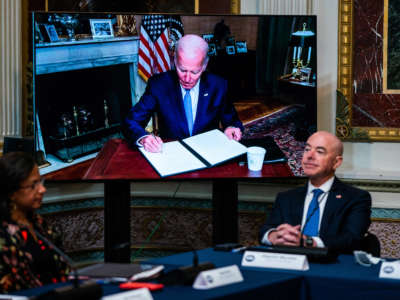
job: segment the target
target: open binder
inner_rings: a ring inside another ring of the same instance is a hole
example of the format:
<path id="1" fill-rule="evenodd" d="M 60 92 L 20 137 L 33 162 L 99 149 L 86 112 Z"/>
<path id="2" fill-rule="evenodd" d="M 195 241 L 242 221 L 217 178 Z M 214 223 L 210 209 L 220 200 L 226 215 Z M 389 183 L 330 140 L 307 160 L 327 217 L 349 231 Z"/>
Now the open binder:
<path id="1" fill-rule="evenodd" d="M 163 148 L 161 153 L 152 153 L 147 151 L 140 147 L 139 150 L 161 177 L 170 176 L 214 166 L 239 156 L 247 152 L 247 147 L 234 140 L 229 140 L 227 136 L 217 128 L 216 129 L 203 133 L 178 141 L 168 142 L 163 144 Z"/>

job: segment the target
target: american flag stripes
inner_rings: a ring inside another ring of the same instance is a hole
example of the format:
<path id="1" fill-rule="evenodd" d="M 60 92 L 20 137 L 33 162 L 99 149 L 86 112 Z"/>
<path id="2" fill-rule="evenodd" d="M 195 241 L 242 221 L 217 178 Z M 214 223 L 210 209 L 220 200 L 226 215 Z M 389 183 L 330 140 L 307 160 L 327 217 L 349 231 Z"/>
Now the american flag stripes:
<path id="1" fill-rule="evenodd" d="M 169 42 L 170 42 L 168 29 L 171 25 L 176 23 L 176 17 L 160 15 L 148 15 L 143 16 L 141 29 L 140 32 L 140 39 L 139 54 L 138 71 L 140 76 L 146 81 L 154 74 L 167 71 L 171 69 L 170 53 L 169 55 L 170 47 Z M 183 25 L 182 27 L 182 35 L 183 33 Z M 174 22 L 171 21 L 172 18 Z"/>

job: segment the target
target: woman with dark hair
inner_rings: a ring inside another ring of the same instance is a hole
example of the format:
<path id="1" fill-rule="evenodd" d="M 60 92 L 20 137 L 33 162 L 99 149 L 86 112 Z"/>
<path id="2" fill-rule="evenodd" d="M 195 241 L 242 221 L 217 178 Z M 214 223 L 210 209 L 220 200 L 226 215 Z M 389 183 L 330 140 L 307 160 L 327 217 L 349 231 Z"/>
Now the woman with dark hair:
<path id="1" fill-rule="evenodd" d="M 38 237 L 37 232 L 53 241 L 55 237 L 54 232 L 46 225 L 41 217 L 35 212 L 41 205 L 43 196 L 46 191 L 43 180 L 40 176 L 38 166 L 30 155 L 22 152 L 12 152 L 0 157 L 0 289 L 2 293 L 36 287 L 50 283 L 65 281 L 69 270 L 64 260 L 42 240 Z"/>

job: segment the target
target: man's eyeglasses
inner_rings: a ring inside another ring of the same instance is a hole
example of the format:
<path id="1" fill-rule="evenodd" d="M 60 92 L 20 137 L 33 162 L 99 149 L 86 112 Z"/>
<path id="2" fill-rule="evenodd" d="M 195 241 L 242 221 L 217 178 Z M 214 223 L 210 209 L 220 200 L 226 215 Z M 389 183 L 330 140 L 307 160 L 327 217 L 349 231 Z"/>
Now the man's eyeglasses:
<path id="1" fill-rule="evenodd" d="M 45 178 L 41 177 L 40 180 L 37 180 L 32 183 L 32 184 L 24 186 L 21 186 L 20 189 L 25 189 L 36 190 L 39 186 L 40 185 L 44 185 L 45 181 Z"/>

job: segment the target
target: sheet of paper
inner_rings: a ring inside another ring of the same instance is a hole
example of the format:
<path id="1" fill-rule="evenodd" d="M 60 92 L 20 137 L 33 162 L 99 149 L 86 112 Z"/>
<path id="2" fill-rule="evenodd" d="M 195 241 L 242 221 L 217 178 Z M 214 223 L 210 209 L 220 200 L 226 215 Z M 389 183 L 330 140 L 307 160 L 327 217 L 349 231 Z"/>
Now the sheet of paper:
<path id="1" fill-rule="evenodd" d="M 163 144 L 163 148 L 161 153 L 154 153 L 148 152 L 142 148 L 138 148 L 142 153 L 157 171 L 161 176 L 167 176 L 175 174 L 179 174 L 185 172 L 204 168 L 207 166 L 198 159 L 178 141 L 168 142 Z"/>
<path id="2" fill-rule="evenodd" d="M 220 163 L 238 156 L 247 152 L 247 147 L 234 140 L 229 140 L 225 134 L 219 130 L 216 129 L 203 133 L 184 139 L 183 141 L 194 150 L 207 161 L 212 165 Z"/>

